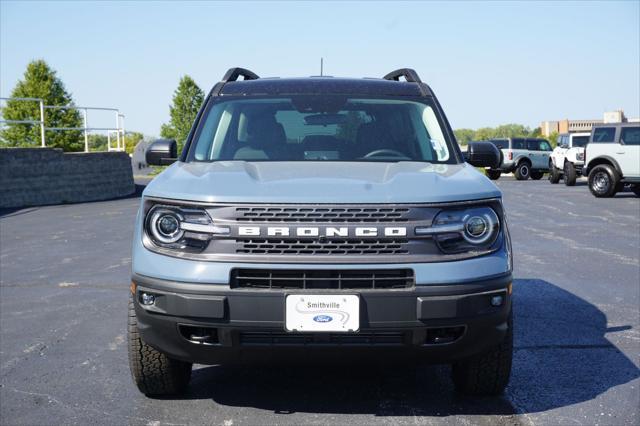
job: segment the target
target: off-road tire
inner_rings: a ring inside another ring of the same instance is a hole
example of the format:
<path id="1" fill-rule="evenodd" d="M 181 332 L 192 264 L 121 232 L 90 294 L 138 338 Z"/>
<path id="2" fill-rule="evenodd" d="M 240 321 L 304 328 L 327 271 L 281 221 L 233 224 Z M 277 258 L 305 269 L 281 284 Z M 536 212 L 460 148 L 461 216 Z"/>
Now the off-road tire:
<path id="1" fill-rule="evenodd" d="M 635 197 L 640 197 L 640 184 L 636 184 L 631 187 L 631 188 L 634 193 L 637 196 Z"/>
<path id="2" fill-rule="evenodd" d="M 486 172 L 486 174 L 490 180 L 497 180 L 500 178 L 501 174 L 501 170 L 487 169 Z"/>
<path id="3" fill-rule="evenodd" d="M 528 179 L 530 175 L 531 165 L 526 161 L 521 161 L 517 166 L 514 172 L 514 176 L 515 176 L 517 180 L 519 180 L 523 181 Z"/>
<path id="4" fill-rule="evenodd" d="M 480 396 L 491 395 L 496 395 L 502 393 L 509 381 L 512 363 L 513 349 L 513 325 L 512 314 L 510 313 L 508 321 L 508 329 L 507 334 L 502 342 L 498 345 L 480 354 L 456 363 L 452 367 L 452 377 L 456 390 L 464 394 Z"/>
<path id="5" fill-rule="evenodd" d="M 544 176 L 544 172 L 537 170 L 535 171 L 531 171 L 530 174 L 532 180 L 540 180 Z"/>
<path id="6" fill-rule="evenodd" d="M 550 160 L 549 169 L 549 182 L 552 184 L 558 184 L 561 178 L 561 174 L 558 168 L 556 168 L 554 164 Z"/>
<path id="7" fill-rule="evenodd" d="M 128 311 L 128 350 L 130 369 L 133 379 L 139 390 L 146 395 L 173 395 L 183 393 L 189 383 L 192 367 L 191 363 L 172 359 L 145 343 L 140 336 L 138 330 L 133 298 L 130 296 Z"/>
<path id="8" fill-rule="evenodd" d="M 566 186 L 574 186 L 576 182 L 577 176 L 576 170 L 574 164 L 569 161 L 565 161 L 564 167 L 563 170 L 564 178 L 564 182 Z"/>
<path id="9" fill-rule="evenodd" d="M 589 171 L 588 181 L 589 189 L 594 196 L 600 198 L 605 198 L 614 196 L 616 192 L 619 182 L 619 178 L 617 173 L 613 167 L 607 164 L 602 164 L 596 166 Z"/>

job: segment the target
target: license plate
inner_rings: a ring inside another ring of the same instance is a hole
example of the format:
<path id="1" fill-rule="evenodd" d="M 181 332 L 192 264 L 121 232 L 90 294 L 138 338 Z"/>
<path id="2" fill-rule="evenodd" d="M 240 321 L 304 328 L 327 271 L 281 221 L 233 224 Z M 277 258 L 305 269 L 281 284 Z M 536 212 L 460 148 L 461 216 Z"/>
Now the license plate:
<path id="1" fill-rule="evenodd" d="M 341 332 L 353 332 L 359 330 L 359 296 L 355 295 L 287 295 L 286 300 L 286 315 L 285 322 L 287 331 L 318 331 Z"/>

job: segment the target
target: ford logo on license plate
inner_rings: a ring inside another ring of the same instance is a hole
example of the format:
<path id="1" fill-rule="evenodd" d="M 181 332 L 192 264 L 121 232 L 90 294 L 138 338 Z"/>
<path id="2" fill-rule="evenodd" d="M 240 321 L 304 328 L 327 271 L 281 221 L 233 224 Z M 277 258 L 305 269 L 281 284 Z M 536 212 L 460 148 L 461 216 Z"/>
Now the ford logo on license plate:
<path id="1" fill-rule="evenodd" d="M 327 315 L 318 315 L 313 318 L 313 319 L 315 322 L 324 323 L 330 322 L 334 319 L 331 316 Z"/>

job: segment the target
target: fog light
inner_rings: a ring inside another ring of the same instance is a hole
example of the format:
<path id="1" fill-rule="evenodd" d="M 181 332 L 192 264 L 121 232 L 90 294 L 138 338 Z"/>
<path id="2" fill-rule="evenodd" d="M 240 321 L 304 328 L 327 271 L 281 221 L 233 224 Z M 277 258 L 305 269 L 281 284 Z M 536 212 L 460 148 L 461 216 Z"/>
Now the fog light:
<path id="1" fill-rule="evenodd" d="M 153 294 L 145 293 L 141 293 L 141 303 L 144 305 L 153 305 L 155 302 L 155 297 Z"/>
<path id="2" fill-rule="evenodd" d="M 497 307 L 502 305 L 504 299 L 502 295 L 492 296 L 490 302 L 492 306 Z"/>

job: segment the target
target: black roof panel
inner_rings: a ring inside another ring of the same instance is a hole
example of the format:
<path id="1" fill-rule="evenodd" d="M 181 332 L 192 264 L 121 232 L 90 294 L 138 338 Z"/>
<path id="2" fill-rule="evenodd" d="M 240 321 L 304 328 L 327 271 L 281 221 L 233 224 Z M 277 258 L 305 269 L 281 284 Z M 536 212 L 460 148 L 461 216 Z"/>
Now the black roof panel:
<path id="1" fill-rule="evenodd" d="M 238 81 L 233 81 L 225 83 L 220 93 L 221 96 L 230 95 L 277 95 L 300 94 L 317 94 L 321 93 L 336 94 L 379 95 L 404 96 L 422 96 L 420 86 L 416 83 L 392 81 L 381 79 L 360 79 L 325 77 L 310 77 L 308 78 L 261 78 L 256 80 Z M 425 90 L 429 93 L 429 89 L 424 85 Z"/>

